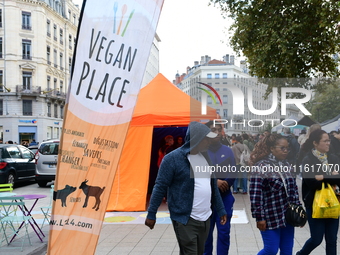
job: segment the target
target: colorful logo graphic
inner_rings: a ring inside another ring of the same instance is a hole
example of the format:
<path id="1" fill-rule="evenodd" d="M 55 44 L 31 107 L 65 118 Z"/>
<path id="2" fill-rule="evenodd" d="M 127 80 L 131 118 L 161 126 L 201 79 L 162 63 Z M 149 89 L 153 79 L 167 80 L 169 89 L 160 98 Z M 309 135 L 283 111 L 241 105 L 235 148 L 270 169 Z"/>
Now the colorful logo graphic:
<path id="1" fill-rule="evenodd" d="M 120 29 L 121 31 L 124 16 L 126 13 L 128 8 L 126 4 L 123 5 L 121 11 L 121 18 L 117 29 L 116 31 L 117 21 L 117 16 L 118 6 L 118 2 L 115 2 L 114 5 L 113 9 L 114 11 L 114 20 L 113 29 L 113 33 L 116 33 L 118 36 L 120 33 Z M 123 30 L 121 34 L 122 38 L 124 36 L 127 28 L 131 20 L 135 10 L 133 9 L 130 14 L 128 19 Z"/>
<path id="2" fill-rule="evenodd" d="M 207 113 L 207 93 L 212 99 L 214 104 L 217 104 L 216 99 L 217 98 L 219 101 L 221 106 L 223 105 L 222 102 L 220 95 L 217 92 L 213 87 L 207 84 L 201 82 L 197 82 L 200 84 L 207 87 L 208 88 L 215 94 L 215 96 L 208 90 L 200 87 L 197 88 L 199 89 L 205 92 L 206 92 L 206 94 L 202 94 L 201 98 L 202 104 L 201 113 L 202 115 L 206 115 Z M 216 96 L 216 98 L 214 97 Z"/>

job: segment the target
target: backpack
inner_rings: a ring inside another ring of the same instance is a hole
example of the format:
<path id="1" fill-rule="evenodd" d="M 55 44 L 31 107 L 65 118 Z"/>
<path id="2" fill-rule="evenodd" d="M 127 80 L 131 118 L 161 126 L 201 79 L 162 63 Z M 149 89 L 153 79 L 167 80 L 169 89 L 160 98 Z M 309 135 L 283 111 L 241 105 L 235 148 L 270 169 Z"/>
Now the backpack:
<path id="1" fill-rule="evenodd" d="M 243 166 L 247 166 L 249 162 L 250 158 L 250 153 L 244 148 L 240 157 L 240 164 Z"/>

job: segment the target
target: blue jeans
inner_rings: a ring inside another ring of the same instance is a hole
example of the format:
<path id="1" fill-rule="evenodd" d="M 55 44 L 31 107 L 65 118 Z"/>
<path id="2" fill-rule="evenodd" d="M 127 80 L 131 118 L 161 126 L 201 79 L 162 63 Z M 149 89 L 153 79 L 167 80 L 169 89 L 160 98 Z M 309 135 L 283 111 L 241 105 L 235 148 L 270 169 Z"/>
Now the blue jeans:
<path id="1" fill-rule="evenodd" d="M 235 199 L 230 192 L 228 195 L 222 196 L 222 198 L 227 215 L 227 221 L 224 226 L 220 224 L 220 218 L 217 214 L 215 210 L 213 212 L 211 218 L 210 225 L 210 229 L 208 237 L 205 243 L 204 255 L 212 255 L 213 247 L 213 235 L 215 224 L 217 228 L 217 255 L 228 255 L 229 251 L 230 241 L 230 232 L 231 224 L 230 224 L 233 212 L 233 206 Z"/>
<path id="2" fill-rule="evenodd" d="M 241 165 L 236 165 L 236 168 L 238 172 L 238 178 L 235 179 L 233 186 L 233 190 L 234 192 L 238 192 L 238 184 L 243 191 L 243 192 L 247 192 L 248 180 L 248 174 L 245 172 L 239 172 L 241 167 Z"/>
<path id="3" fill-rule="evenodd" d="M 316 247 L 320 245 L 322 241 L 325 235 L 326 249 L 326 255 L 337 255 L 337 236 L 339 225 L 339 219 L 334 219 L 330 218 L 326 219 L 318 219 L 312 218 L 312 209 L 306 209 L 308 220 L 308 225 L 309 223 L 311 237 L 306 241 L 303 247 L 300 251 L 300 255 L 307 255 L 311 253 Z"/>
<path id="4" fill-rule="evenodd" d="M 263 239 L 264 247 L 258 254 L 259 255 L 275 255 L 277 254 L 279 249 L 280 249 L 280 255 L 292 255 L 293 250 L 294 238 L 294 227 L 288 224 L 287 225 L 286 227 L 278 228 L 279 229 L 261 231 L 262 239 Z"/>

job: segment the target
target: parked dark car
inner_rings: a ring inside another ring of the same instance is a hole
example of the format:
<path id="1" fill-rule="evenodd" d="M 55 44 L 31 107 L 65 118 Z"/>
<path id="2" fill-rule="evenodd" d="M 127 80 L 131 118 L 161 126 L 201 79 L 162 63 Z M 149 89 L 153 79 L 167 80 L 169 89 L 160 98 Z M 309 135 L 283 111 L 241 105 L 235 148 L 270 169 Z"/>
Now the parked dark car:
<path id="1" fill-rule="evenodd" d="M 7 183 L 12 183 L 14 184 L 21 181 L 34 180 L 35 178 L 35 165 L 34 154 L 27 148 L 21 145 L 11 144 L 0 144 L 0 184 Z"/>

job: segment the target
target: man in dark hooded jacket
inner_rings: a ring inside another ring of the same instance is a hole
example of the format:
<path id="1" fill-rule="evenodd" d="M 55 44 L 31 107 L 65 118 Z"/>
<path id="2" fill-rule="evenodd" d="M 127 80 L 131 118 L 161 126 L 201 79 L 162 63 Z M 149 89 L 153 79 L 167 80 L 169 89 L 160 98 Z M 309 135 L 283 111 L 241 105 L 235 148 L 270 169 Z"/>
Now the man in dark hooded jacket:
<path id="1" fill-rule="evenodd" d="M 145 224 L 152 230 L 156 222 L 156 212 L 167 192 L 167 200 L 171 218 L 179 246 L 180 250 L 180 254 L 203 254 L 205 242 L 209 232 L 210 226 L 210 218 L 213 206 L 220 218 L 221 224 L 225 224 L 226 220 L 226 212 L 217 186 L 217 182 L 215 178 L 211 178 L 211 171 L 209 171 L 209 158 L 206 153 L 210 144 L 210 139 L 218 136 L 206 126 L 197 122 L 191 122 L 188 128 L 184 145 L 166 155 L 161 163 L 154 188 L 151 197 Z"/>

